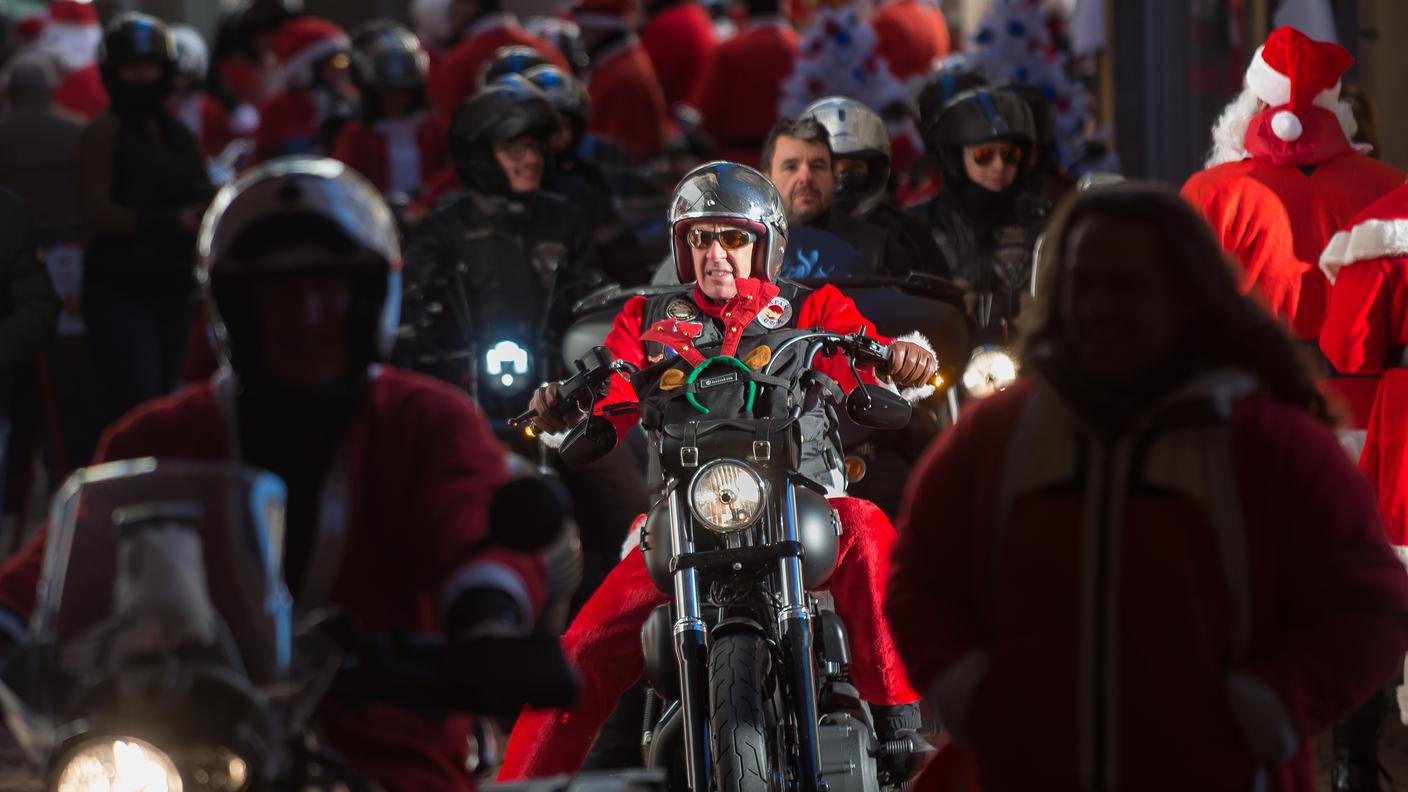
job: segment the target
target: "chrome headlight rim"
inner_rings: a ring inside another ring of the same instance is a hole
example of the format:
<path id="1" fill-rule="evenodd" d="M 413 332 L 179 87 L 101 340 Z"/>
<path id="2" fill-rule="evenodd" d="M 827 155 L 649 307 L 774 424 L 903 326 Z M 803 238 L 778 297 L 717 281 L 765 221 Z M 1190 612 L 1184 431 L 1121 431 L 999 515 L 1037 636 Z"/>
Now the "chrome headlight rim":
<path id="1" fill-rule="evenodd" d="M 987 344 L 975 349 L 965 367 L 960 380 L 965 393 L 971 397 L 979 400 L 988 398 L 1010 387 L 1020 375 L 1020 367 L 1010 348 L 1001 345 Z M 979 372 L 976 366 L 985 359 L 999 359 L 1006 362 L 1002 378 L 995 378 Z"/>
<path id="2" fill-rule="evenodd" d="M 755 525 L 762 516 L 766 500 L 767 490 L 766 483 L 761 474 L 740 459 L 725 457 L 710 461 L 698 469 L 690 481 L 686 498 L 692 515 L 711 531 L 721 536 L 726 536 L 739 533 Z M 722 526 L 713 521 L 699 508 L 698 491 L 707 474 L 726 467 L 738 469 L 756 489 L 758 494 L 756 506 L 752 509 L 747 519 L 735 526 Z"/>

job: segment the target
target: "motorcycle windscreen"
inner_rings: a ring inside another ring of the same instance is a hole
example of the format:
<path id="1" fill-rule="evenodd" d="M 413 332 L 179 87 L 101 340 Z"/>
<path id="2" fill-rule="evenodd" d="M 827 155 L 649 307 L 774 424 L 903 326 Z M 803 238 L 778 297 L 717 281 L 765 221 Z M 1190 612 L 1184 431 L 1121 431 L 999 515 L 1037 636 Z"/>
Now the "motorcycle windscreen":
<path id="1" fill-rule="evenodd" d="M 142 653 L 193 650 L 237 655 L 252 682 L 263 685 L 286 678 L 291 656 L 291 601 L 281 574 L 286 488 L 281 479 L 269 473 L 225 462 L 144 458 L 93 466 L 76 471 L 56 495 L 51 508 L 48 541 L 31 627 L 36 643 L 55 647 L 62 670 L 82 674 Z"/>

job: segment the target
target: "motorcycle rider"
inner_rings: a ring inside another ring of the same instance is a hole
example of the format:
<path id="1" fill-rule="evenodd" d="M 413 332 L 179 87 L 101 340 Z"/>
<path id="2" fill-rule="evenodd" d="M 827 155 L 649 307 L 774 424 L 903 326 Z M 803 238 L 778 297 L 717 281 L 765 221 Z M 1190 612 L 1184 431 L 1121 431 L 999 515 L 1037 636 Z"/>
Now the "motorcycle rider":
<path id="1" fill-rule="evenodd" d="M 413 195 L 449 165 L 446 131 L 429 111 L 425 91 L 429 57 L 418 40 L 408 29 L 393 26 L 359 38 L 352 51 L 352 71 L 361 99 L 361 118 L 347 122 L 334 144 L 332 156 L 355 168 L 385 194 Z"/>
<path id="2" fill-rule="evenodd" d="M 834 170 L 830 134 L 824 125 L 814 117 L 799 120 L 781 119 L 770 132 L 762 150 L 762 169 L 780 192 L 790 227 L 812 226 L 838 237 L 859 253 L 861 274 L 883 273 L 902 276 L 911 271 L 934 271 L 934 263 L 919 259 L 905 242 L 898 228 L 885 228 L 860 218 L 834 205 L 836 197 L 836 174 Z M 832 271 L 819 271 L 808 275 L 827 277 L 840 274 Z"/>
<path id="3" fill-rule="evenodd" d="M 328 159 L 292 156 L 257 167 L 220 192 L 202 225 L 199 274 L 223 365 L 216 377 L 140 406 L 106 431 L 95 462 L 140 458 L 223 459 L 261 467 L 280 475 L 288 487 L 284 572 L 297 614 L 335 606 L 363 633 L 445 632 L 478 659 L 468 635 L 527 635 L 546 597 L 543 559 L 486 544 L 489 496 L 506 477 L 504 456 L 480 412 L 461 393 L 417 374 L 375 364 L 390 348 L 399 308 L 400 254 L 393 217 L 373 187 L 343 164 Z M 436 722 L 390 704 L 357 705 L 329 699 L 319 713 L 327 739 L 356 771 L 370 776 L 390 790 L 473 791 L 474 780 L 465 770 L 467 722 L 459 717 Z M 47 536 L 42 530 L 0 569 L 0 622 L 16 628 L 33 607 Z M 540 672 L 523 667 L 500 667 L 488 682 L 501 694 Z"/>
<path id="4" fill-rule="evenodd" d="M 693 341 L 702 344 L 736 335 L 751 343 L 773 331 L 817 327 L 837 332 L 874 334 L 874 325 L 833 285 L 811 290 L 778 278 L 789 228 L 780 195 L 760 172 L 734 163 L 716 162 L 700 166 L 685 176 L 675 191 L 670 210 L 674 260 L 682 287 L 650 297 L 635 296 L 625 304 L 604 344 L 616 358 L 642 367 L 665 357 L 666 347 L 641 340 L 642 332 L 668 321 L 698 323 L 702 328 Z M 665 599 L 649 580 L 641 551 L 634 547 L 593 595 L 563 637 L 564 648 L 583 685 L 578 705 L 570 711 L 526 711 L 519 719 L 507 747 L 500 780 L 576 772 L 597 732 L 644 667 L 638 632 L 649 613 Z M 917 696 L 894 657 L 887 626 L 879 611 L 894 533 L 888 519 L 872 503 L 844 496 L 833 426 L 805 438 L 803 473 L 829 491 L 841 524 L 839 564 L 830 582 L 838 611 L 850 631 L 855 686 L 874 706 L 880 740 L 910 737 L 919 724 Z M 899 386 L 917 386 L 929 380 L 937 369 L 933 353 L 915 342 L 894 340 L 888 376 Z M 635 405 L 638 400 L 628 381 L 616 376 L 602 410 L 622 434 L 639 419 L 639 412 L 618 413 L 611 405 Z M 543 431 L 561 431 L 569 424 L 550 410 L 558 398 L 559 383 L 549 383 L 534 393 L 535 424 Z M 816 366 L 847 390 L 857 385 L 844 359 L 819 359 Z M 862 369 L 863 379 L 874 380 L 874 374 Z"/>
<path id="5" fill-rule="evenodd" d="M 339 130 L 355 114 L 355 89 L 350 74 L 350 40 L 338 26 L 327 20 L 315 17 L 296 17 L 283 23 L 272 45 L 279 62 L 279 90 L 259 108 L 260 123 L 255 135 L 256 158 L 261 161 L 287 154 L 325 154 L 330 150 Z"/>
<path id="6" fill-rule="evenodd" d="M 522 77 L 509 76 L 481 91 L 458 110 L 451 125 L 451 157 L 466 189 L 426 217 L 407 246 L 406 324 L 415 333 L 403 350 L 408 365 L 468 391 L 511 441 L 522 442 L 522 435 L 507 428 L 507 420 L 526 409 L 532 386 L 561 373 L 557 362 L 560 336 L 570 323 L 572 302 L 606 280 L 596 269 L 595 247 L 591 231 L 581 213 L 567 199 L 540 189 L 549 161 L 549 141 L 559 128 L 558 116 L 542 92 Z M 587 471 L 564 471 L 564 481 L 573 497 L 588 566 L 583 589 L 589 591 L 616 562 L 630 522 L 646 506 L 642 475 L 624 448 Z M 506 368 L 521 353 L 517 370 Z"/>
<path id="7" fill-rule="evenodd" d="M 970 311 L 980 329 L 979 341 L 1006 342 L 1030 285 L 1032 251 L 1046 221 L 1050 205 L 1031 189 L 1029 178 L 1036 133 L 1030 108 L 1018 94 L 1006 89 L 978 88 L 956 95 L 931 118 L 922 119 L 926 148 L 939 162 L 944 180 L 938 196 L 912 210 L 932 227 L 935 239 L 954 272 L 955 280 L 969 292 Z"/>
<path id="8" fill-rule="evenodd" d="M 619 215 L 607 178 L 599 166 L 582 154 L 585 146 L 609 145 L 603 141 L 585 141 L 586 129 L 591 110 L 589 97 L 584 83 L 575 76 L 549 64 L 531 68 L 522 75 L 542 90 L 559 114 L 561 129 L 551 140 L 552 155 L 549 169 L 544 178 L 544 188 L 565 196 L 584 211 L 597 243 L 602 268 L 617 282 L 629 285 L 648 281 L 653 264 L 630 229 Z"/>
<path id="9" fill-rule="evenodd" d="M 826 128 L 830 136 L 836 186 L 834 198 L 835 208 L 899 235 L 898 240 L 905 250 L 909 261 L 918 263 L 924 271 L 947 276 L 950 269 L 926 224 L 897 208 L 887 195 L 891 172 L 891 140 L 884 120 L 863 103 L 846 97 L 832 96 L 817 100 L 802 111 L 801 118 L 814 118 Z"/>
<path id="10" fill-rule="evenodd" d="M 203 37 L 196 29 L 187 25 L 174 25 L 171 30 L 177 51 L 177 67 L 176 89 L 173 99 L 175 114 L 196 137 L 207 157 L 214 159 L 238 136 L 246 135 L 252 131 L 252 109 L 245 105 L 238 119 L 242 122 L 238 128 L 222 103 L 206 89 L 205 81 L 209 68 L 209 52 Z"/>

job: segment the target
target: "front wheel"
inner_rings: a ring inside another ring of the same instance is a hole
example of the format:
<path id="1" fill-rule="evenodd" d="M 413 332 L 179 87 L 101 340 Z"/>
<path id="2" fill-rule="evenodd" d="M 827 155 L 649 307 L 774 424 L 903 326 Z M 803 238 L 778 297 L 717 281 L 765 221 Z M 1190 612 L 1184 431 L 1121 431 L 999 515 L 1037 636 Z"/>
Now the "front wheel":
<path id="1" fill-rule="evenodd" d="M 763 690 L 769 659 L 768 646 L 762 637 L 750 632 L 741 632 L 714 637 L 710 650 L 711 734 L 716 792 L 771 792 L 774 773 L 781 769 L 772 766 L 775 754 L 768 746 L 768 726 L 764 706 Z"/>

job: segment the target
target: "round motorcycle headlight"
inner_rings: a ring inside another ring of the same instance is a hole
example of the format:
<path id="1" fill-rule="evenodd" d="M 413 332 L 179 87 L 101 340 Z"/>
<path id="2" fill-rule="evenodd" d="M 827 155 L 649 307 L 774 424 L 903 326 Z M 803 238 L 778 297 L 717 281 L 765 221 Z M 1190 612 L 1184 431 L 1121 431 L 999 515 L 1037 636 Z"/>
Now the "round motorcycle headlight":
<path id="1" fill-rule="evenodd" d="M 512 340 L 502 340 L 488 347 L 484 354 L 482 371 L 488 384 L 495 389 L 505 393 L 513 393 L 524 389 L 534 384 L 529 377 L 531 370 L 531 358 L 528 350 Z"/>
<path id="2" fill-rule="evenodd" d="M 60 774 L 56 788 L 57 792 L 114 792 L 130 790 L 146 792 L 182 792 L 183 786 L 181 777 L 174 763 L 165 753 L 143 740 L 127 737 L 105 737 L 85 743 L 73 752 Z"/>
<path id="3" fill-rule="evenodd" d="M 984 346 L 974 352 L 963 374 L 962 381 L 965 389 L 974 399 L 984 399 L 1011 386 L 1017 378 L 1018 368 L 1016 361 L 1005 349 L 992 346 Z"/>
<path id="4" fill-rule="evenodd" d="M 729 460 L 719 460 L 706 465 L 697 472 L 691 485 L 689 502 L 694 513 L 709 529 L 726 534 L 745 529 L 757 520 L 763 508 L 763 482 L 760 476 L 744 464 Z"/>

